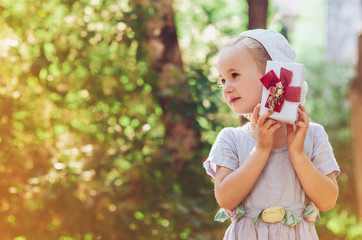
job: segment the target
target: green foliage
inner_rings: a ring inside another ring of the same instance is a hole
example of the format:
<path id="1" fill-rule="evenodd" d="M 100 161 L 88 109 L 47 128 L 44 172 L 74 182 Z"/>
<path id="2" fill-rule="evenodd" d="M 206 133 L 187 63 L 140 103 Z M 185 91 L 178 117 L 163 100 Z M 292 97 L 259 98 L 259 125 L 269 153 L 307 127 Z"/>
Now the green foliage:
<path id="1" fill-rule="evenodd" d="M 136 230 L 143 237 L 154 230 L 159 232 L 169 229 L 164 216 L 158 208 L 147 210 L 145 195 L 153 196 L 152 188 L 143 183 L 146 179 L 147 164 L 162 145 L 164 130 L 159 118 L 162 113 L 153 101 L 151 85 L 143 80 L 149 69 L 137 56 L 137 43 L 133 26 L 136 16 L 128 1 L 22 1 L 1 1 L 2 59 L 0 70 L 2 76 L 1 91 L 1 177 L 8 180 L 2 182 L 1 219 L 2 239 L 100 239 L 130 239 Z M 153 178 L 162 179 L 162 175 L 147 178 L 148 184 L 156 183 Z M 139 229 L 142 225 L 146 229 L 143 233 Z M 159 224 L 161 216 L 164 220 Z"/>
<path id="2" fill-rule="evenodd" d="M 338 213 L 337 210 L 333 210 L 329 213 L 330 217 L 326 223 L 327 228 L 331 230 L 334 234 L 338 236 L 342 236 L 346 234 L 348 239 L 360 239 L 362 236 L 362 223 L 358 223 L 355 215 L 353 215 L 347 211 L 342 209 L 341 213 Z"/>

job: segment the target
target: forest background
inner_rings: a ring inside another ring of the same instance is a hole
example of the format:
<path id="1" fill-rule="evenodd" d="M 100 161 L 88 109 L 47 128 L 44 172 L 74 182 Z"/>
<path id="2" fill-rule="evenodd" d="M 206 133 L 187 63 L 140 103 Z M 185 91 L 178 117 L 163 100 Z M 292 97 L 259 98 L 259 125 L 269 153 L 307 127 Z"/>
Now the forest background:
<path id="1" fill-rule="evenodd" d="M 18 1 L 0 0 L 0 237 L 5 240 L 73 240 L 169 239 L 220 239 L 229 223 L 215 223 L 212 218 L 218 209 L 214 196 L 212 180 L 205 173 L 202 165 L 218 133 L 224 127 L 241 125 L 240 117 L 232 114 L 223 101 L 217 82 L 216 60 L 219 46 L 227 37 L 249 29 L 248 1 L 236 0 L 202 1 L 180 0 L 171 1 L 85 0 L 24 0 Z M 338 179 L 341 194 L 334 210 L 322 214 L 322 224 L 316 224 L 320 239 L 362 239 L 362 229 L 356 192 L 357 182 L 354 172 L 353 139 L 351 124 L 351 102 L 349 98 L 349 86 L 357 74 L 357 62 L 339 63 L 326 60 L 326 1 L 305 0 L 287 32 L 281 20 L 276 6 L 270 1 L 267 9 L 266 26 L 286 34 L 297 52 L 297 62 L 303 63 L 307 70 L 306 79 L 309 85 L 306 107 L 311 120 L 325 126 L 342 172 Z"/>

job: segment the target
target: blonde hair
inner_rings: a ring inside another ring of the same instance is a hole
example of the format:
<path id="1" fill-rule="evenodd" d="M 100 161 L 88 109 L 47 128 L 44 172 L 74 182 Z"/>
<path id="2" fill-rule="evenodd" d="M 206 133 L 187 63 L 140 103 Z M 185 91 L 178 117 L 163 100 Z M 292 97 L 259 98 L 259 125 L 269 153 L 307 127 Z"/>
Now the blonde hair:
<path id="1" fill-rule="evenodd" d="M 262 44 L 256 40 L 252 38 L 244 36 L 235 36 L 230 39 L 220 50 L 220 53 L 224 48 L 234 46 L 245 47 L 250 50 L 256 62 L 261 73 L 265 73 L 266 63 L 268 60 L 272 60 L 270 56 Z"/>

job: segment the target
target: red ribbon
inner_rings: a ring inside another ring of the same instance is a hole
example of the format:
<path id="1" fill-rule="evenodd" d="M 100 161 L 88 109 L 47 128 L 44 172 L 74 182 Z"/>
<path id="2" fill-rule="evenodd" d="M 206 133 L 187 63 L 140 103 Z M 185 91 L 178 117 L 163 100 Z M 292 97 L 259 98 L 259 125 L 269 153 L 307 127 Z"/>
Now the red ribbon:
<path id="1" fill-rule="evenodd" d="M 281 82 L 284 88 L 284 92 L 282 97 L 279 99 L 277 104 L 275 105 L 274 110 L 276 112 L 280 112 L 283 106 L 284 102 L 284 100 L 291 102 L 298 102 L 300 101 L 301 91 L 301 87 L 289 86 L 292 80 L 293 72 L 282 67 L 280 71 L 280 78 L 278 78 L 273 70 L 271 70 L 261 77 L 260 80 L 266 89 L 270 90 L 270 87 L 275 87 L 278 82 Z M 269 102 L 267 99 L 265 106 L 267 108 L 269 108 Z M 268 99 L 273 95 L 269 94 Z"/>

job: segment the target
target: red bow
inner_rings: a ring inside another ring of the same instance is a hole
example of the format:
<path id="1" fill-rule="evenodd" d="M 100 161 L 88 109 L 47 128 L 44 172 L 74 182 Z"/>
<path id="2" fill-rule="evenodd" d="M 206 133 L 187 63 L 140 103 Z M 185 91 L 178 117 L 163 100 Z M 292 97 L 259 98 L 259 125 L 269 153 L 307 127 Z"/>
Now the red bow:
<path id="1" fill-rule="evenodd" d="M 301 94 L 301 87 L 289 86 L 292 80 L 293 72 L 282 67 L 280 71 L 280 78 L 278 78 L 272 69 L 259 79 L 267 90 L 268 89 L 270 93 L 266 102 L 265 107 L 270 109 L 276 112 L 280 112 L 283 106 L 285 100 L 292 102 L 299 102 Z"/>

